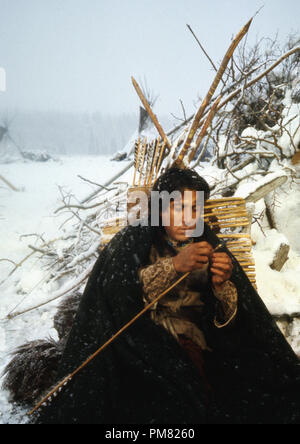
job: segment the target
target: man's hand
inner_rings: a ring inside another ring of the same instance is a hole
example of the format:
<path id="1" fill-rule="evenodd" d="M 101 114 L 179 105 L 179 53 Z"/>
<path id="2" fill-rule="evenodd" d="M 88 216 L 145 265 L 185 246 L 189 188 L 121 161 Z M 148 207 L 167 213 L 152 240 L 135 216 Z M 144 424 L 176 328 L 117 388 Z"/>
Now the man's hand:
<path id="1" fill-rule="evenodd" d="M 213 286 L 217 291 L 222 289 L 224 283 L 230 279 L 232 274 L 233 268 L 233 264 L 231 259 L 227 253 L 220 253 L 216 252 L 212 254 L 211 261 L 211 268 L 210 268 L 212 275 L 212 282 Z"/>
<path id="2" fill-rule="evenodd" d="M 213 247 L 209 243 L 205 242 L 198 242 L 200 243 L 195 243 L 185 248 L 175 257 L 173 259 L 174 266 L 177 272 L 181 273 L 185 273 L 190 272 L 194 270 L 201 269 L 209 262 L 209 259 L 213 253 Z"/>

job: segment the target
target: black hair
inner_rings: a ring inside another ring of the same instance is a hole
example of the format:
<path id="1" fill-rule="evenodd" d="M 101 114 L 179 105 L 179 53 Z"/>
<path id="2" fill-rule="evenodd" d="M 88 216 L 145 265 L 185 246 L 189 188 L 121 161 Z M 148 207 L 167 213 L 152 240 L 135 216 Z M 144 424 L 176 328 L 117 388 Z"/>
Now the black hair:
<path id="1" fill-rule="evenodd" d="M 203 191 L 205 194 L 205 200 L 209 199 L 210 193 L 210 189 L 208 184 L 196 171 L 189 169 L 181 169 L 176 167 L 172 167 L 159 177 L 155 183 L 152 189 L 154 191 L 160 191 L 158 192 L 166 191 L 171 194 L 174 191 L 179 191 L 181 192 L 186 189 L 197 191 Z"/>
<path id="2" fill-rule="evenodd" d="M 162 192 L 166 191 L 170 194 L 176 191 L 182 192 L 185 190 L 200 191 L 204 192 L 204 196 L 205 202 L 210 196 L 210 189 L 208 183 L 195 171 L 191 169 L 181 169 L 176 167 L 172 167 L 162 174 L 153 185 L 152 191 Z M 162 225 L 161 216 L 158 227 L 152 227 L 153 237 L 153 242 L 160 256 L 164 255 L 163 252 L 166 248 L 174 255 L 176 253 L 173 248 L 169 246 L 165 239 L 165 230 Z M 151 197 L 150 195 L 149 204 L 149 214 L 151 219 Z M 162 209 L 160 200 L 160 213 Z"/>

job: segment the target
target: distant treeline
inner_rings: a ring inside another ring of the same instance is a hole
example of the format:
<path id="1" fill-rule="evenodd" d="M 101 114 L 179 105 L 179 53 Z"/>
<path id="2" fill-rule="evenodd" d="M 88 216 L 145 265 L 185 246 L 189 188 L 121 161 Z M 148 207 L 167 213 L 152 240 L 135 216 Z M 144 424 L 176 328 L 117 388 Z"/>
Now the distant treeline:
<path id="1" fill-rule="evenodd" d="M 111 154 L 123 149 L 126 144 L 133 133 L 138 127 L 138 122 L 139 118 L 138 113 L 113 115 L 105 115 L 100 112 L 88 113 L 70 113 L 47 111 L 32 111 L 0 112 L 0 123 L 8 126 L 9 133 L 13 139 L 21 149 L 35 151 L 46 151 L 51 154 L 89 154 L 93 155 L 102 154 Z"/>

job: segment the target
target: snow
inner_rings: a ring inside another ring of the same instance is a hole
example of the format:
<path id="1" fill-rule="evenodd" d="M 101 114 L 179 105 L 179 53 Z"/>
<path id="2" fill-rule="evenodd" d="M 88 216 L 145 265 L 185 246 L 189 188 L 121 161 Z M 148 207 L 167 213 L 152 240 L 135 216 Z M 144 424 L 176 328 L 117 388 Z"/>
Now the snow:
<path id="1" fill-rule="evenodd" d="M 277 187 L 280 184 L 276 183 L 280 180 L 280 183 L 284 183 L 287 179 L 287 176 L 281 171 L 276 171 L 278 172 L 271 173 L 269 174 L 265 177 L 256 182 L 250 181 L 246 183 L 242 182 L 235 193 L 235 197 L 240 197 L 246 200 L 256 191 L 273 182 L 275 182 Z"/>
<path id="2" fill-rule="evenodd" d="M 255 258 L 259 292 L 270 312 L 274 315 L 279 315 L 283 313 L 290 315 L 300 311 L 300 298 L 298 277 L 300 269 L 300 259 L 293 249 L 289 254 L 289 260 L 281 272 L 276 271 L 267 266 L 272 263 L 274 254 L 282 243 L 290 245 L 287 238 L 281 233 L 274 229 L 264 230 L 266 237 L 261 233 L 255 231 L 255 228 L 252 232 L 252 237 L 256 242 L 255 248 L 253 249 Z"/>
<path id="3" fill-rule="evenodd" d="M 46 241 L 61 235 L 59 228 L 66 216 L 54 215 L 54 211 L 61 205 L 58 185 L 73 193 L 81 201 L 95 189 L 78 178 L 78 174 L 101 185 L 124 167 L 119 163 L 110 161 L 108 157 L 83 156 L 69 157 L 64 156 L 58 162 L 34 163 L 19 163 L 0 165 L 0 173 L 19 188 L 23 187 L 24 191 L 16 193 L 1 185 L 0 190 L 0 218 L 1 230 L 0 257 L 18 262 L 31 252 L 27 245 L 35 243 L 36 237 L 20 237 L 26 234 L 40 233 Z M 253 225 L 253 237 L 256 243 L 253 250 L 256 261 L 258 292 L 269 309 L 273 314 L 300 312 L 300 238 L 298 234 L 300 210 L 300 194 L 299 185 L 286 183 L 277 194 L 278 206 L 275 213 L 279 231 L 268 229 L 267 224 L 263 225 L 264 234 L 257 223 Z M 29 260 L 1 286 L 0 325 L 0 373 L 10 359 L 9 353 L 28 340 L 42 339 L 51 336 L 56 340 L 57 334 L 53 326 L 53 318 L 59 299 L 37 309 L 10 320 L 5 317 L 13 311 L 30 307 L 56 295 L 72 285 L 72 281 L 65 281 L 62 287 L 46 283 L 47 276 L 36 258 Z M 0 389 L 0 424 L 17 424 L 26 422 L 25 410 L 20 409 L 8 402 L 8 394 Z M 281 272 L 271 270 L 269 266 L 274 251 L 282 239 L 291 245 L 290 257 Z M 201 163 L 197 171 L 213 185 L 220 177 L 220 170 L 208 163 Z M 295 321 L 290 327 L 288 339 L 296 352 L 300 353 L 300 321 Z M 0 261 L 1 282 L 13 268 L 12 263 Z M 129 171 L 119 180 L 132 182 L 132 171 Z M 264 206 L 260 200 L 255 204 L 256 212 L 260 212 Z"/>
<path id="4" fill-rule="evenodd" d="M 299 229 L 300 207 L 300 189 L 299 184 L 289 180 L 284 185 L 268 196 L 268 201 L 271 203 L 274 197 L 276 204 L 274 207 L 274 219 L 277 229 L 270 229 L 264 217 L 260 228 L 258 224 L 252 224 L 252 238 L 256 244 L 253 248 L 253 252 L 256 265 L 258 292 L 269 310 L 274 315 L 278 315 L 282 314 L 291 315 L 296 313 L 300 314 L 300 283 L 299 279 L 300 267 L 300 244 Z M 275 253 L 281 243 L 287 244 L 291 247 L 288 260 L 280 272 L 271 269 L 269 265 L 272 261 Z M 286 337 L 296 353 L 300 356 L 300 319 L 295 318 L 289 327 Z M 265 209 L 265 205 L 262 199 L 255 204 L 255 211 L 254 215 L 258 216 Z"/>
<path id="5" fill-rule="evenodd" d="M 278 228 L 287 238 L 294 249 L 300 253 L 300 239 L 299 232 L 300 210 L 300 193 L 299 180 L 297 183 L 289 184 L 285 187 L 277 191 L 276 196 L 282 202 L 284 202 L 284 205 L 282 205 L 276 209 L 275 218 Z"/>
<path id="6" fill-rule="evenodd" d="M 71 191 L 81 200 L 89 194 L 95 188 L 79 179 L 78 174 L 100 184 L 105 182 L 120 169 L 120 163 L 111 162 L 108 157 L 82 156 L 75 157 L 61 157 L 59 162 L 33 163 L 26 163 L 22 162 L 0 165 L 0 173 L 19 188 L 23 187 L 24 191 L 17 193 L 10 190 L 0 183 L 0 218 L 1 230 L 0 259 L 6 258 L 19 263 L 29 253 L 28 244 L 34 245 L 35 237 L 19 237 L 25 234 L 39 233 L 46 241 L 61 235 L 59 228 L 66 216 L 54 216 L 54 212 L 61 204 L 58 185 Z M 35 259 L 28 261 L 1 286 L 0 323 L 0 374 L 9 360 L 9 354 L 17 347 L 27 341 L 46 338 L 51 336 L 56 340 L 57 334 L 53 326 L 53 318 L 57 304 L 59 300 L 11 320 L 7 320 L 6 316 L 14 310 L 22 310 L 28 306 L 33 306 L 53 296 L 60 290 L 54 285 L 49 286 L 45 281 L 48 277 L 44 270 L 40 268 L 39 262 Z M 0 424 L 13 423 L 23 423 L 26 419 L 23 411 L 10 404 L 5 391 L 0 390 Z M 13 267 L 12 263 L 0 261 L 0 282 L 6 277 Z M 128 180 L 125 174 L 124 180 Z"/>
<path id="7" fill-rule="evenodd" d="M 218 138 L 219 157 L 222 158 L 229 154 L 231 154 L 233 151 L 231 142 L 226 135 L 220 135 L 219 140 Z"/>
<path id="8" fill-rule="evenodd" d="M 251 140 L 253 138 L 255 139 L 260 137 L 260 131 L 259 131 L 252 127 L 248 127 L 242 132 L 241 137 L 241 138 L 246 140 L 249 139 Z"/>

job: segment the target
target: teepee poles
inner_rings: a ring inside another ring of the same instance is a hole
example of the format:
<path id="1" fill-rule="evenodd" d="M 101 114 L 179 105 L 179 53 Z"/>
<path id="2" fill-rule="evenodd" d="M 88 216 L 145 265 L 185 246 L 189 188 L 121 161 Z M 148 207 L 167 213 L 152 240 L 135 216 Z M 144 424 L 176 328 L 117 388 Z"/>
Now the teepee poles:
<path id="1" fill-rule="evenodd" d="M 219 69 L 213 82 L 198 111 L 195 116 L 181 152 L 176 161 L 176 165 L 182 168 L 184 168 L 183 160 L 189 150 L 194 137 L 199 127 L 200 121 L 216 90 L 227 67 L 229 62 L 231 59 L 236 48 L 245 35 L 247 34 L 253 19 L 252 17 L 249 21 L 241 30 L 233 40 L 231 44 L 224 57 Z"/>
<path id="2" fill-rule="evenodd" d="M 135 89 L 142 103 L 149 115 L 159 134 L 162 139 L 166 141 L 166 144 L 169 150 L 171 149 L 171 145 L 165 133 L 156 116 L 153 112 L 150 106 L 141 89 L 133 76 L 132 78 L 132 82 Z"/>

